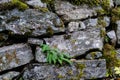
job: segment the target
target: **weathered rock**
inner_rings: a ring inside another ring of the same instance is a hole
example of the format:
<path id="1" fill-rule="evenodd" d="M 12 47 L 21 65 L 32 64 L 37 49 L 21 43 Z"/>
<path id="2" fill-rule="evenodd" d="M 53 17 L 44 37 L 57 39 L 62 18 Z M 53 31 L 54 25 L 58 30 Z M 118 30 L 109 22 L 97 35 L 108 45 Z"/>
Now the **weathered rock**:
<path id="1" fill-rule="evenodd" d="M 68 31 L 71 32 L 82 30 L 89 29 L 90 28 L 94 28 L 98 26 L 101 27 L 106 27 L 109 26 L 110 22 L 110 17 L 105 16 L 105 17 L 102 18 L 104 19 L 99 19 L 98 21 L 98 18 L 91 18 L 86 20 L 80 21 L 73 21 L 68 24 Z M 99 23 L 99 20 L 103 21 L 105 25 L 105 26 L 104 25 Z"/>
<path id="2" fill-rule="evenodd" d="M 117 39 L 119 45 L 120 43 L 120 20 L 116 22 L 117 24 L 117 32 L 116 33 L 117 37 L 118 41 Z"/>
<path id="3" fill-rule="evenodd" d="M 68 25 L 68 30 L 69 32 L 78 31 L 79 27 L 79 22 L 70 22 Z"/>
<path id="4" fill-rule="evenodd" d="M 43 44 L 43 40 L 35 38 L 28 38 L 28 43 L 34 45 L 39 45 L 40 47 L 40 44 Z"/>
<path id="5" fill-rule="evenodd" d="M 99 78 L 105 77 L 106 71 L 106 61 L 104 60 L 82 60 L 80 61 L 76 61 L 75 64 L 74 64 L 70 66 L 65 65 L 60 67 L 54 65 L 50 65 L 36 64 L 31 65 L 28 67 L 26 69 L 23 74 L 23 79 L 26 80 L 34 79 L 37 80 L 69 80 L 73 79 L 74 80 L 78 80 L 82 78 L 84 79 Z"/>
<path id="6" fill-rule="evenodd" d="M 85 69 L 83 70 L 84 78 L 87 79 L 97 78 L 101 78 L 106 76 L 106 63 L 105 59 L 101 59 L 97 60 L 82 60 L 84 61 L 80 60 L 75 62 L 80 63 L 85 65 Z"/>
<path id="7" fill-rule="evenodd" d="M 42 53 L 41 49 L 38 45 L 36 48 L 35 56 L 35 60 L 39 62 L 47 62 L 46 55 L 45 57 L 44 53 Z"/>
<path id="8" fill-rule="evenodd" d="M 68 28 L 67 28 L 69 32 L 72 32 L 82 30 L 86 29 L 86 25 L 81 21 L 77 22 L 78 21 L 74 22 L 70 22 L 68 25 Z"/>
<path id="9" fill-rule="evenodd" d="M 44 3 L 40 1 L 42 0 L 30 0 L 25 2 L 31 6 L 36 7 L 41 7 L 44 8 L 42 7 L 47 8 L 47 5 Z"/>
<path id="10" fill-rule="evenodd" d="M 120 59 L 120 49 L 115 50 L 117 51 L 117 58 Z"/>
<path id="11" fill-rule="evenodd" d="M 94 19 L 88 19 L 83 21 L 83 22 L 86 26 L 86 28 L 92 28 L 96 27 L 98 23 L 98 19 L 96 18 Z"/>
<path id="12" fill-rule="evenodd" d="M 114 5 L 114 0 L 110 0 L 110 7 L 113 7 Z"/>
<path id="13" fill-rule="evenodd" d="M 103 19 L 106 24 L 106 27 L 110 25 L 110 17 L 105 16 L 104 19 Z"/>
<path id="14" fill-rule="evenodd" d="M 51 38 L 45 38 L 46 43 L 52 47 L 54 47 L 60 49 L 60 50 L 66 52 L 64 53 L 69 53 L 71 57 L 79 56 L 80 55 L 84 54 L 91 49 L 97 49 L 102 50 L 103 45 L 102 38 L 100 36 L 100 29 L 98 28 L 99 29 L 93 28 L 89 29 L 83 31 L 80 31 L 72 33 L 71 33 L 68 35 L 54 36 Z"/>
<path id="15" fill-rule="evenodd" d="M 33 59 L 33 57 L 31 49 L 27 44 L 14 44 L 14 45 L 2 47 L 0 49 L 0 71 L 2 71 L 14 68 L 28 63 Z"/>
<path id="16" fill-rule="evenodd" d="M 18 72 L 13 71 L 0 75 L 0 80 L 13 80 L 11 79 L 19 75 L 21 73 Z"/>
<path id="17" fill-rule="evenodd" d="M 1 19 L 1 23 L 0 25 L 1 31 L 4 30 L 12 31 L 11 32 L 11 34 L 23 35 L 32 36 L 40 36 L 46 34 L 53 34 L 55 33 L 64 31 L 64 26 L 62 22 L 59 17 L 55 14 L 51 12 L 43 12 L 38 10 L 32 9 L 28 9 L 24 11 L 23 12 L 16 9 L 14 9 L 10 11 L 5 11 L 4 13 L 6 14 L 2 14 L 3 12 L 0 12 L 0 16 L 2 20 Z"/>
<path id="18" fill-rule="evenodd" d="M 112 44 L 115 46 L 117 39 L 116 34 L 114 30 L 113 30 L 109 32 L 107 32 L 107 35 L 110 39 Z"/>
<path id="19" fill-rule="evenodd" d="M 11 1 L 12 0 L 0 0 L 0 4 L 5 3 L 7 3 Z"/>
<path id="20" fill-rule="evenodd" d="M 98 59 L 102 57 L 102 52 L 101 52 L 95 51 L 97 52 L 90 52 L 90 53 L 86 55 L 86 59 L 92 59 L 90 60 L 97 59 Z"/>
<path id="21" fill-rule="evenodd" d="M 77 6 L 72 4 L 67 1 L 56 0 L 55 3 L 55 10 L 57 14 L 63 16 L 62 18 L 66 21 L 75 20 L 82 19 L 93 16 L 96 16 L 97 14 L 95 10 L 95 8 L 90 8 L 90 7 L 86 5 L 82 6 Z"/>
<path id="22" fill-rule="evenodd" d="M 113 0 L 115 4 L 115 6 L 119 6 L 120 4 L 120 0 Z"/>

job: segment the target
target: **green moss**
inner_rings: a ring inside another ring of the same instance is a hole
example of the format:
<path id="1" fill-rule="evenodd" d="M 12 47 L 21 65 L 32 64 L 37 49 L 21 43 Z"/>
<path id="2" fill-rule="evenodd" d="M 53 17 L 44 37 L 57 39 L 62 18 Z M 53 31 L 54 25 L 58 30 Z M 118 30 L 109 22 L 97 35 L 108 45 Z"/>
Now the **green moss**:
<path id="1" fill-rule="evenodd" d="M 53 29 L 49 26 L 46 30 L 47 34 L 50 36 L 54 34 L 54 33 Z"/>
<path id="2" fill-rule="evenodd" d="M 19 0 L 11 0 L 10 2 L 2 4 L 0 4 L 0 11 L 4 10 L 8 10 L 13 9 L 16 7 L 20 10 L 24 10 L 30 7 L 26 6 L 28 5 L 24 3 Z"/>
<path id="3" fill-rule="evenodd" d="M 28 8 L 29 8 L 28 5 L 18 0 L 12 0 L 11 3 L 16 6 L 19 10 L 24 10 Z"/>
<path id="4" fill-rule="evenodd" d="M 98 16 L 106 14 L 107 14 L 109 13 L 105 10 L 103 9 L 97 9 L 96 11 L 98 15 Z"/>
<path id="5" fill-rule="evenodd" d="M 93 59 L 95 58 L 96 54 L 96 52 L 92 52 L 90 53 Z"/>
<path id="6" fill-rule="evenodd" d="M 76 76 L 77 80 L 81 79 L 81 77 L 82 77 L 84 73 L 83 72 L 84 67 L 85 69 L 85 64 L 83 64 L 77 63 L 76 66 L 77 70 L 78 68 L 79 74 Z"/>
<path id="7" fill-rule="evenodd" d="M 59 79 L 64 78 L 64 76 L 60 74 L 57 76 Z"/>
<path id="8" fill-rule="evenodd" d="M 3 11 L 7 9 L 13 9 L 14 7 L 14 6 L 11 2 L 7 2 L 9 3 L 0 4 L 0 11 Z"/>
<path id="9" fill-rule="evenodd" d="M 68 73 L 69 75 L 73 75 L 73 71 L 71 70 L 69 70 Z"/>
<path id="10" fill-rule="evenodd" d="M 110 1 L 108 0 L 69 0 L 70 2 L 76 5 L 79 5 L 86 4 L 92 7 L 93 6 L 97 6 L 101 5 L 104 9 L 108 9 L 110 6 Z"/>
<path id="11" fill-rule="evenodd" d="M 112 19 L 110 20 L 114 23 L 118 20 L 120 20 L 120 7 L 115 7 L 117 8 L 113 8 L 111 13 Z"/>
<path id="12" fill-rule="evenodd" d="M 106 35 L 106 31 L 105 30 L 101 28 L 100 32 L 100 36 L 104 38 Z"/>
<path id="13" fill-rule="evenodd" d="M 106 22 L 104 20 L 98 19 L 98 25 L 99 25 L 104 28 L 106 27 Z"/>
<path id="14" fill-rule="evenodd" d="M 43 2 L 49 4 L 53 4 L 55 0 L 40 0 Z"/>
<path id="15" fill-rule="evenodd" d="M 103 52 L 103 58 L 106 59 L 107 68 L 107 72 L 109 75 L 110 76 L 114 75 L 113 68 L 118 67 L 120 67 L 120 60 L 118 59 L 117 58 L 117 54 L 116 56 L 117 53 L 114 47 L 111 45 L 107 43 L 104 45 Z"/>
<path id="16" fill-rule="evenodd" d="M 44 8 L 38 7 L 37 9 L 43 12 L 48 12 L 49 11 L 48 8 Z"/>

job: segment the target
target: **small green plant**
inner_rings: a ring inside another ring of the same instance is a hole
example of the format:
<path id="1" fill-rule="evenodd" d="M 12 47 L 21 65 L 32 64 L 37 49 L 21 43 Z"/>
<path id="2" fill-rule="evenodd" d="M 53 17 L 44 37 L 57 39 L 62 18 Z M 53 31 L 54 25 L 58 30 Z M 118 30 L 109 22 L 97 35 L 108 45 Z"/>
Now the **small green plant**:
<path id="1" fill-rule="evenodd" d="M 23 77 L 21 77 L 17 80 L 24 80 Z"/>
<path id="2" fill-rule="evenodd" d="M 47 62 L 51 64 L 53 63 L 54 64 L 58 63 L 58 64 L 62 65 L 64 63 L 72 64 L 72 62 L 70 60 L 70 56 L 69 55 L 64 53 L 65 52 L 60 52 L 59 50 L 55 48 L 51 48 L 50 46 L 46 44 L 43 44 L 39 46 L 41 47 L 43 54 L 44 52 L 47 57 Z"/>

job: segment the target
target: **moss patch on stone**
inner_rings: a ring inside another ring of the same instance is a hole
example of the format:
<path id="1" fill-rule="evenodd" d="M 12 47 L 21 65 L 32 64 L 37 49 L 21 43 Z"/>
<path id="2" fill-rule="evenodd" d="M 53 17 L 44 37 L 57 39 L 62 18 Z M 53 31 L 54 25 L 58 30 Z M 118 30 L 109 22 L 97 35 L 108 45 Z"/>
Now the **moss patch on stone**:
<path id="1" fill-rule="evenodd" d="M 77 63 L 76 65 L 76 69 L 77 68 L 79 73 L 78 74 L 76 77 L 77 80 L 81 79 L 81 76 L 82 78 L 84 74 L 83 71 L 84 67 L 85 69 L 85 64 Z"/>
<path id="2" fill-rule="evenodd" d="M 113 8 L 111 14 L 112 18 L 111 21 L 113 22 L 117 22 L 115 21 L 120 20 L 120 7 L 115 7 L 117 8 Z"/>
<path id="3" fill-rule="evenodd" d="M 29 8 L 28 5 L 18 0 L 13 0 L 10 2 L 20 10 L 25 10 L 25 9 Z"/>
<path id="4" fill-rule="evenodd" d="M 9 2 L 0 4 L 0 11 L 8 10 L 12 9 L 17 8 L 20 10 L 24 10 L 28 8 L 29 8 L 28 5 L 23 2 L 19 0 L 12 0 Z"/>
<path id="5" fill-rule="evenodd" d="M 120 60 L 118 59 L 117 58 L 117 54 L 116 56 L 117 53 L 114 47 L 111 45 L 107 43 L 104 45 L 103 52 L 103 58 L 106 59 L 107 69 L 107 73 L 110 74 L 108 75 L 112 77 L 114 74 L 113 69 L 116 67 L 120 67 Z"/>
<path id="6" fill-rule="evenodd" d="M 110 6 L 110 0 L 69 0 L 72 4 L 79 5 L 86 4 L 92 7 L 93 6 L 97 6 L 101 5 L 104 9 L 108 9 Z"/>

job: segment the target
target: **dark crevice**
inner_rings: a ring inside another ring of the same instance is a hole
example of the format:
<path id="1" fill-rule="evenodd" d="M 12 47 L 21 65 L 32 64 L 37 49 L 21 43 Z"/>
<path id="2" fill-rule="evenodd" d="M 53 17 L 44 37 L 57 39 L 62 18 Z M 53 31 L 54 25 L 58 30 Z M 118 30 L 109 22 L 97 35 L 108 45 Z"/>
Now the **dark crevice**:
<path id="1" fill-rule="evenodd" d="M 0 75 L 7 73 L 11 71 L 21 72 L 23 69 L 27 64 L 24 65 L 20 66 L 19 66 L 15 68 L 5 70 L 0 72 Z"/>
<path id="2" fill-rule="evenodd" d="M 25 36 L 13 35 L 9 35 L 8 41 L 10 41 L 12 43 L 23 43 L 21 42 L 26 43 L 28 38 Z"/>
<path id="3" fill-rule="evenodd" d="M 68 23 L 73 21 L 77 21 L 75 22 L 80 21 L 84 21 L 90 19 L 95 19 L 99 17 L 108 16 L 109 18 L 110 15 L 105 14 L 101 15 L 91 16 L 86 17 L 88 18 L 77 19 L 73 20 L 75 19 L 72 19 L 68 21 L 69 20 L 64 20 L 63 16 L 64 18 L 64 15 L 60 15 L 56 13 L 62 20 L 64 23 Z"/>
<path id="4" fill-rule="evenodd" d="M 32 53 L 34 58 L 31 62 L 35 62 L 35 58 L 36 46 L 34 45 L 30 45 L 31 49 L 32 49 Z"/>

